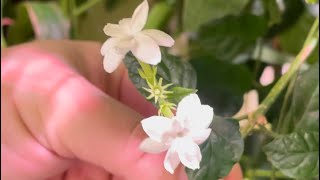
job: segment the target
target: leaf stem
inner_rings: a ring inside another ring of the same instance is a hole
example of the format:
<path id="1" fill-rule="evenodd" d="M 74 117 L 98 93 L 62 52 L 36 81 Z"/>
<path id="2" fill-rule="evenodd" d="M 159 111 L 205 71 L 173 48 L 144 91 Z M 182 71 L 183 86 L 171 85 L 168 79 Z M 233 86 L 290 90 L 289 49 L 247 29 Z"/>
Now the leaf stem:
<path id="1" fill-rule="evenodd" d="M 78 16 L 85 12 L 86 11 L 90 8 L 95 5 L 102 0 L 90 0 L 86 1 L 85 3 L 83 3 L 78 7 L 73 10 L 72 13 L 73 16 Z"/>
<path id="2" fill-rule="evenodd" d="M 244 137 L 245 137 L 251 132 L 259 117 L 263 115 L 267 112 L 270 107 L 275 101 L 279 95 L 286 86 L 294 74 L 298 71 L 300 67 L 303 63 L 308 57 L 316 46 L 317 43 L 319 38 L 317 31 L 319 24 L 319 19 L 317 18 L 314 23 L 309 33 L 302 49 L 296 57 L 294 61 L 292 63 L 288 71 L 282 76 L 281 77 L 271 90 L 267 96 L 262 102 L 259 106 L 257 110 L 253 113 L 252 118 L 253 116 L 252 121 L 247 127 L 244 131 Z"/>

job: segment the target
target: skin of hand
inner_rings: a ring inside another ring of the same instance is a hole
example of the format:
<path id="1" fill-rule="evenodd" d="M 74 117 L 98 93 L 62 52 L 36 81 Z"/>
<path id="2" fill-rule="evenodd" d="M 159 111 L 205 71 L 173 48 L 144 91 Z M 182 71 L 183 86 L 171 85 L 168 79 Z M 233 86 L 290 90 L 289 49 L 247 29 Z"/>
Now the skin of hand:
<path id="1" fill-rule="evenodd" d="M 145 117 L 156 114 L 157 110 L 141 96 L 130 81 L 126 70 L 123 64 L 113 73 L 109 74 L 104 71 L 100 51 L 101 44 L 96 42 L 70 41 L 36 41 L 3 49 L 1 55 L 1 179 L 8 180 L 58 180 L 62 179 L 75 180 L 172 180 L 188 179 L 181 164 L 172 175 L 165 171 L 163 164 L 165 153 L 157 154 L 147 154 L 140 151 L 138 147 L 141 141 L 147 137 L 141 127 L 140 121 Z M 224 180 L 239 180 L 243 178 L 240 166 L 236 163 L 229 176 Z"/>

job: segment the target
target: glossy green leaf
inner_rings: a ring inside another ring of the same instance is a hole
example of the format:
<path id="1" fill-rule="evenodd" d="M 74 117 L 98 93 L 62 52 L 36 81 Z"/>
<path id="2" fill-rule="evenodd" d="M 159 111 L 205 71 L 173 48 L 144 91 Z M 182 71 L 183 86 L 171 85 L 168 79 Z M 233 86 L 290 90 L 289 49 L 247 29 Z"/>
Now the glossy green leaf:
<path id="1" fill-rule="evenodd" d="M 228 0 L 228 2 L 219 0 L 185 0 L 184 3 L 183 22 L 184 30 L 187 31 L 195 31 L 203 24 L 208 22 L 208 21 L 221 18 L 227 15 L 235 15 L 239 14 L 242 8 L 247 4 L 248 0 Z"/>
<path id="2" fill-rule="evenodd" d="M 263 36 L 266 31 L 267 27 L 267 22 L 264 18 L 259 16 L 251 15 L 245 14 L 247 15 L 235 16 L 228 16 L 221 19 L 212 21 L 202 26 L 196 36 L 191 43 L 191 55 L 209 54 L 219 60 L 227 61 L 232 62 L 236 62 L 240 57 L 248 58 L 254 49 L 256 42 L 259 37 Z"/>
<path id="3" fill-rule="evenodd" d="M 189 180 L 217 180 L 220 178 L 224 177 L 228 174 L 235 163 L 239 161 L 239 160 L 242 155 L 244 147 L 244 143 L 239 131 L 239 126 L 237 121 L 233 119 L 227 119 L 215 116 L 211 125 L 212 131 L 208 139 L 200 146 L 202 155 L 202 159 L 200 165 L 200 169 L 194 171 L 186 168 L 186 170 Z"/>
<path id="4" fill-rule="evenodd" d="M 157 78 L 163 78 L 163 85 L 173 83 L 174 85 L 167 89 L 173 91 L 177 93 L 177 94 L 169 96 L 170 102 L 177 103 L 180 99 L 189 94 L 195 91 L 197 80 L 197 76 L 195 71 L 190 63 L 181 61 L 178 57 L 167 54 L 165 51 L 162 51 L 162 60 L 157 66 Z M 128 69 L 129 77 L 141 94 L 147 97 L 148 93 L 142 88 L 148 86 L 144 79 L 142 79 L 138 72 L 138 69 L 142 69 L 134 56 L 130 52 L 126 56 L 124 61 L 126 66 Z"/>
<path id="5" fill-rule="evenodd" d="M 193 65 L 197 72 L 198 80 L 197 92 L 200 98 L 203 103 L 208 104 L 213 107 L 216 115 L 223 116 L 231 116 L 235 114 L 240 108 L 242 104 L 243 98 L 243 94 L 251 89 L 251 85 L 253 80 L 252 74 L 249 70 L 245 65 L 236 65 L 221 61 L 215 59 L 209 56 L 201 56 L 199 57 L 195 57 L 190 61 Z"/>
<path id="6" fill-rule="evenodd" d="M 167 82 L 170 82 L 178 86 L 192 89 L 196 88 L 197 82 L 197 76 L 196 72 L 193 67 L 189 62 L 183 61 L 178 57 L 169 54 L 164 51 L 162 51 L 162 61 L 157 66 L 158 71 L 157 71 L 159 76 L 163 77 Z"/>
<path id="7" fill-rule="evenodd" d="M 30 40 L 34 38 L 39 39 L 65 39 L 69 37 L 69 26 L 70 28 L 69 22 L 64 16 L 60 8 L 56 2 L 24 2 L 17 7 L 17 18 L 15 24 L 9 28 L 8 37 L 8 41 L 12 44 L 24 42 Z"/>
<path id="8" fill-rule="evenodd" d="M 319 131 L 319 64 L 317 63 L 310 67 L 310 69 L 299 74 L 294 86 L 292 97 L 289 109 L 284 118 L 284 121 L 289 121 L 295 127 L 291 128 L 297 130 L 315 131 Z"/>
<path id="9" fill-rule="evenodd" d="M 296 132 L 284 136 L 274 140 L 265 146 L 264 145 L 264 150 L 266 154 L 269 161 L 284 174 L 292 178 L 296 178 L 305 179 L 314 177 L 319 174 L 319 132 Z"/>
<path id="10" fill-rule="evenodd" d="M 278 5 L 276 1 L 277 0 L 264 0 L 264 5 L 267 11 L 268 21 L 268 25 L 271 26 L 276 25 L 274 24 L 279 24 L 281 21 L 281 10 L 280 10 Z"/>
<path id="11" fill-rule="evenodd" d="M 168 94 L 168 100 L 173 103 L 176 104 L 177 104 L 186 96 L 190 94 L 195 93 L 198 91 L 194 89 L 185 88 L 181 87 L 173 87 L 173 88 L 169 90 L 173 92 L 172 94 Z"/>
<path id="12" fill-rule="evenodd" d="M 283 12 L 281 12 L 281 22 L 273 25 L 273 26 L 269 28 L 268 35 L 266 36 L 270 37 L 273 37 L 287 30 L 293 26 L 294 26 L 301 16 L 305 11 L 305 5 L 303 1 L 301 0 L 284 0 L 277 3 L 282 4 Z M 269 0 L 264 0 L 267 1 Z"/>

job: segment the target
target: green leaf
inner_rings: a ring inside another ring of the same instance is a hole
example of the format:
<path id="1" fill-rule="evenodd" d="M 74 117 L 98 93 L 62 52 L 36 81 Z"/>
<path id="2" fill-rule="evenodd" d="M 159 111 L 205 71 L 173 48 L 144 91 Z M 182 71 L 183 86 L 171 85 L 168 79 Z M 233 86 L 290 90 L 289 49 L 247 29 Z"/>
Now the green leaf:
<path id="1" fill-rule="evenodd" d="M 235 62 L 243 57 L 247 59 L 250 55 L 254 49 L 256 41 L 259 37 L 263 36 L 266 31 L 267 27 L 267 21 L 262 17 L 253 15 L 245 14 L 247 15 L 235 16 L 228 16 L 221 19 L 212 21 L 204 25 L 200 28 L 198 33 L 191 43 L 191 53 L 193 56 L 201 54 L 208 54 L 220 60 L 232 62 Z"/>
<path id="2" fill-rule="evenodd" d="M 263 2 L 265 7 L 267 11 L 267 15 L 269 20 L 268 23 L 269 26 L 274 26 L 272 25 L 279 24 L 281 21 L 281 12 L 276 1 L 277 0 L 264 0 Z"/>
<path id="3" fill-rule="evenodd" d="M 308 3 L 311 4 L 315 4 L 319 2 L 318 0 L 304 0 Z"/>
<path id="4" fill-rule="evenodd" d="M 172 103 L 176 103 L 180 99 L 189 94 L 195 91 L 197 80 L 197 76 L 195 71 L 190 63 L 182 61 L 178 57 L 167 54 L 165 51 L 162 51 L 162 60 L 157 66 L 157 78 L 163 78 L 163 85 L 173 83 L 174 85 L 171 90 L 172 90 L 178 94 L 169 97 L 171 101 L 172 99 Z M 148 97 L 148 93 L 142 88 L 148 86 L 145 80 L 141 78 L 137 69 L 141 69 L 140 65 L 134 56 L 130 52 L 126 56 L 124 61 L 126 66 L 128 69 L 129 76 L 131 80 L 135 86 L 144 97 Z"/>
<path id="5" fill-rule="evenodd" d="M 186 96 L 190 94 L 195 93 L 198 91 L 194 89 L 185 88 L 181 87 L 173 87 L 173 88 L 169 90 L 173 92 L 172 94 L 168 94 L 168 100 L 173 103 L 176 104 L 177 104 Z"/>
<path id="6" fill-rule="evenodd" d="M 239 126 L 237 121 L 233 119 L 226 119 L 219 117 L 215 116 L 211 125 L 212 131 L 208 139 L 204 143 L 200 145 L 202 155 L 202 159 L 200 165 L 200 169 L 194 171 L 186 168 L 186 170 L 189 180 L 216 180 L 225 176 L 228 175 L 231 169 L 236 162 L 238 162 L 242 155 L 244 147 L 244 143 L 239 131 Z"/>
<path id="7" fill-rule="evenodd" d="M 299 74 L 294 86 L 292 97 L 289 109 L 284 118 L 284 122 L 289 121 L 293 125 L 295 130 L 319 131 L 319 64 L 317 63 L 310 67 L 310 69 Z"/>
<path id="8" fill-rule="evenodd" d="M 14 25 L 9 27 L 8 34 L 8 43 L 13 44 L 24 42 L 30 40 L 34 38 L 39 39 L 65 39 L 69 37 L 69 23 L 67 19 L 63 15 L 62 11 L 56 2 L 25 2 L 17 6 L 17 17 L 16 21 Z"/>
<path id="9" fill-rule="evenodd" d="M 172 83 L 178 86 L 193 89 L 195 89 L 197 84 L 197 76 L 196 72 L 193 67 L 190 63 L 186 61 L 182 61 L 179 57 L 171 55 L 164 51 L 162 51 L 162 61 L 157 66 L 157 74 L 162 77 L 169 83 Z"/>
<path id="10" fill-rule="evenodd" d="M 281 14 L 281 21 L 279 24 L 275 24 L 271 27 L 269 29 L 268 34 L 267 32 L 269 38 L 273 37 L 286 30 L 292 27 L 298 20 L 304 12 L 305 10 L 305 5 L 303 1 L 301 0 L 284 0 L 280 2 L 284 3 L 283 4 L 284 9 L 282 13 Z"/>
<path id="11" fill-rule="evenodd" d="M 265 146 L 264 145 L 264 150 L 266 154 L 269 161 L 284 174 L 292 178 L 299 178 L 303 179 L 310 178 L 317 176 L 319 173 L 318 169 L 319 169 L 319 132 L 295 132 L 284 136 L 274 140 Z"/>
<path id="12" fill-rule="evenodd" d="M 315 19 L 315 18 L 306 12 L 298 19 L 298 20 L 296 24 L 295 24 L 290 28 L 283 32 L 280 36 L 280 47 L 286 52 L 290 53 L 294 55 L 298 54 L 302 47 L 309 31 Z M 310 63 L 314 63 L 318 61 L 319 57 L 319 51 L 315 50 L 314 50 L 310 56 L 307 60 Z M 315 48 L 315 49 L 319 49 L 319 45 Z"/>
<path id="13" fill-rule="evenodd" d="M 208 21 L 221 18 L 227 15 L 235 15 L 239 14 L 242 8 L 244 8 L 248 1 L 249 0 L 228 0 L 228 2 L 219 0 L 186 0 L 184 1 L 183 22 L 184 30 L 187 31 L 195 31 L 203 24 L 208 22 Z"/>
<path id="14" fill-rule="evenodd" d="M 246 65 L 236 65 L 221 61 L 209 56 L 201 56 L 199 57 L 195 57 L 190 60 L 197 72 L 198 80 L 197 92 L 200 98 L 203 103 L 208 104 L 213 107 L 216 115 L 223 116 L 231 116 L 235 114 L 240 108 L 242 104 L 243 98 L 243 94 L 251 89 L 251 86 L 253 79 L 252 73 L 249 70 Z"/>

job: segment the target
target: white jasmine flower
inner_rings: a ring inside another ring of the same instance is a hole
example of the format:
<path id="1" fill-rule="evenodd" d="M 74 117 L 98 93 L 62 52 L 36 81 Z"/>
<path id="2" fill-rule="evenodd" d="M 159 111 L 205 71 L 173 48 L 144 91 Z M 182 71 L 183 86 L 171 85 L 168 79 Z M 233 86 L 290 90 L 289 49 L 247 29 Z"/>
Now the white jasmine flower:
<path id="1" fill-rule="evenodd" d="M 142 120 L 142 127 L 149 137 L 141 143 L 140 148 L 142 150 L 149 153 L 159 153 L 168 150 L 164 161 L 164 166 L 167 171 L 173 174 L 175 168 L 179 165 L 180 161 L 187 167 L 194 170 L 199 169 L 199 165 L 202 157 L 200 149 L 198 145 L 204 142 L 209 136 L 212 129 L 208 128 L 212 121 L 214 113 L 212 108 L 207 105 L 201 105 L 200 100 L 196 94 L 191 94 L 182 99 L 178 105 L 177 108 L 176 116 L 170 118 L 159 116 L 153 116 Z"/>
<path id="2" fill-rule="evenodd" d="M 105 34 L 111 37 L 103 44 L 101 50 L 101 54 L 105 57 L 103 62 L 105 70 L 110 73 L 114 71 L 118 67 L 127 52 L 131 51 L 136 58 L 143 62 L 149 64 L 154 65 L 158 64 L 161 60 L 161 54 L 159 46 L 163 46 L 170 47 L 174 44 L 174 40 L 167 34 L 159 30 L 154 29 L 142 30 L 147 21 L 148 13 L 149 8 L 147 0 L 144 0 L 135 10 L 131 18 L 126 18 L 119 21 L 119 24 L 112 24 L 108 23 L 103 29 Z"/>

